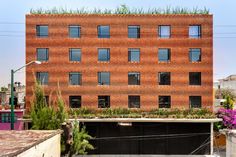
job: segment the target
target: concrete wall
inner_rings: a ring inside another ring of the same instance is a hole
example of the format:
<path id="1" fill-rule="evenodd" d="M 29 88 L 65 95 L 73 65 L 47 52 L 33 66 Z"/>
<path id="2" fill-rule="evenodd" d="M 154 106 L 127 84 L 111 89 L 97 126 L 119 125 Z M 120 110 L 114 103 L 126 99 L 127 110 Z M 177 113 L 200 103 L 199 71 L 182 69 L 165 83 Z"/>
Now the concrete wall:
<path id="1" fill-rule="evenodd" d="M 76 15 L 70 14 L 68 15 L 26 15 L 26 63 L 36 59 L 36 48 L 49 48 L 49 61 L 45 62 L 40 65 L 31 65 L 26 68 L 26 107 L 29 108 L 34 80 L 35 72 L 49 72 L 49 84 L 44 87 L 46 95 L 52 95 L 53 99 L 56 97 L 57 83 L 59 81 L 63 98 L 68 105 L 69 95 L 78 95 L 82 96 L 82 107 L 98 108 L 98 95 L 110 95 L 110 105 L 112 108 L 117 107 L 128 107 L 128 95 L 140 95 L 141 107 L 143 109 L 158 108 L 158 95 L 171 95 L 171 107 L 176 108 L 189 108 L 189 96 L 202 96 L 202 107 L 212 108 L 213 100 L 213 48 L 212 50 L 213 43 L 212 39 L 213 33 L 213 15 Z M 158 48 L 167 48 L 171 49 L 171 61 L 168 63 L 158 63 Z M 201 48 L 202 52 L 202 61 L 199 63 L 193 63 L 189 62 L 189 48 Z M 202 26 L 202 38 L 198 39 L 191 39 L 188 37 L 189 25 L 195 25 L 197 24 Z M 157 29 L 159 25 L 171 25 L 171 39 L 159 39 L 157 33 Z M 189 86 L 189 72 L 202 72 L 202 86 Z M 128 63 L 128 48 L 140 48 L 140 63 Z M 110 71 L 110 86 L 99 86 L 97 75 L 99 71 Z M 69 85 L 69 72 L 82 72 L 82 86 L 73 86 Z M 110 39 L 102 39 L 97 37 L 97 25 L 110 25 Z M 171 72 L 171 86 L 158 85 L 158 72 Z M 69 62 L 69 48 L 81 48 L 82 55 L 81 62 Z M 135 72 L 140 72 L 141 77 L 140 86 L 128 86 L 128 72 Z M 106 63 L 98 62 L 98 48 L 110 48 L 110 62 Z M 68 25 L 81 25 L 81 38 L 76 39 L 68 37 Z M 132 39 L 128 38 L 128 25 L 140 25 L 140 29 L 141 35 L 140 39 Z M 36 25 L 48 25 L 49 31 L 49 38 L 36 38 Z"/>
<path id="2" fill-rule="evenodd" d="M 236 130 L 229 130 L 231 131 L 227 131 L 226 134 L 226 157 L 236 157 Z"/>
<path id="3" fill-rule="evenodd" d="M 61 135 L 59 134 L 56 135 L 48 139 L 43 142 L 38 144 L 31 148 L 25 151 L 18 155 L 16 156 L 19 157 L 60 157 L 61 150 L 60 149 L 60 141 Z"/>

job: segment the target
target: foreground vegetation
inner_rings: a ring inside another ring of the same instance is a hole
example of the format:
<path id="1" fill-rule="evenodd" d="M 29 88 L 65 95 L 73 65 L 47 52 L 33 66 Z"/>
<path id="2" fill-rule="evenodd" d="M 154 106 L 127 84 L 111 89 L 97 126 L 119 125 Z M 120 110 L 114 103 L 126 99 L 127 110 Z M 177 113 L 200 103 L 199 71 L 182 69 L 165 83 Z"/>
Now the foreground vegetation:
<path id="1" fill-rule="evenodd" d="M 209 14 L 209 9 L 206 8 L 200 9 L 196 7 L 192 9 L 185 8 L 181 7 L 174 7 L 168 6 L 165 8 L 151 8 L 147 9 L 139 8 L 129 8 L 129 7 L 125 5 L 121 5 L 115 9 L 102 9 L 94 8 L 93 10 L 85 9 L 87 8 L 82 8 L 75 10 L 70 10 L 66 8 L 57 8 L 55 7 L 51 9 L 41 9 L 43 8 L 36 9 L 32 9 L 30 10 L 30 14 L 127 14 L 125 15 L 132 14 Z"/>

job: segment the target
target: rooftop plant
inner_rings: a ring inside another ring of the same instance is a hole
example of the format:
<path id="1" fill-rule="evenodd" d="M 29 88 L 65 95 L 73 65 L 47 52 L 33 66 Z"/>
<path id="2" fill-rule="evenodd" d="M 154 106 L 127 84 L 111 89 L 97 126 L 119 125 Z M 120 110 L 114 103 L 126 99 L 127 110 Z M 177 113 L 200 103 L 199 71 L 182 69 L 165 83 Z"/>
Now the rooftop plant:
<path id="1" fill-rule="evenodd" d="M 224 127 L 222 128 L 235 129 L 236 129 L 236 110 L 228 109 L 221 108 L 220 110 L 219 108 L 217 115 L 218 117 L 223 119 L 223 125 Z"/>
<path id="2" fill-rule="evenodd" d="M 93 9 L 79 8 L 75 10 L 64 8 L 59 8 L 55 7 L 51 9 L 42 9 L 44 8 L 32 9 L 30 10 L 30 14 L 126 14 L 124 15 L 133 14 L 209 14 L 209 9 L 206 8 L 200 9 L 197 7 L 192 8 L 192 9 L 181 7 L 174 7 L 168 6 L 165 8 L 151 8 L 147 9 L 141 8 L 131 8 L 125 5 L 120 5 L 120 6 L 114 9 L 103 9 L 95 8 Z"/>

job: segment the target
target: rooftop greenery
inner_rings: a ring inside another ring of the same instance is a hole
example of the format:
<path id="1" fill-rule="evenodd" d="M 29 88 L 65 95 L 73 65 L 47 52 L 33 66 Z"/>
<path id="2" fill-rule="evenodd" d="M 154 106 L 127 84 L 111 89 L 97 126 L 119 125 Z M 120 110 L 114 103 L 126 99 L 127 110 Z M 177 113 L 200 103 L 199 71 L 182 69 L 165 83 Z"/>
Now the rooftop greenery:
<path id="1" fill-rule="evenodd" d="M 174 7 L 168 6 L 165 8 L 151 8 L 147 9 L 139 8 L 131 8 L 125 5 L 121 5 L 115 9 L 101 9 L 97 8 L 91 9 L 81 8 L 74 10 L 69 9 L 65 8 L 59 8 L 55 7 L 51 9 L 42 9 L 44 8 L 32 9 L 30 10 L 30 14 L 123 14 L 127 15 L 132 14 L 209 14 L 209 9 L 206 8 L 200 9 L 197 7 L 192 8 L 192 9 L 181 7 Z"/>
<path id="2" fill-rule="evenodd" d="M 78 109 L 70 109 L 69 113 L 69 117 L 72 118 L 177 118 L 198 119 L 207 119 L 216 118 L 215 114 L 212 112 L 206 109 L 153 109 L 150 111 L 145 111 L 138 109 L 115 108 L 113 109 L 110 108 L 106 109 L 99 109 L 99 110 L 84 108 L 80 108 Z"/>

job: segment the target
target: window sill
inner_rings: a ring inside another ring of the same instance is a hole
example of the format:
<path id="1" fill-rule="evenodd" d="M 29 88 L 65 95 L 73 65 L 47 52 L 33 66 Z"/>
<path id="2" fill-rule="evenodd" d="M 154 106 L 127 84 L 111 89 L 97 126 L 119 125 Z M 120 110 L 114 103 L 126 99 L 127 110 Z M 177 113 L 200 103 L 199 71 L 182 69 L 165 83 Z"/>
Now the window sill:
<path id="1" fill-rule="evenodd" d="M 136 63 L 140 63 L 140 61 L 127 61 L 132 64 L 133 63 L 138 64 Z"/>
<path id="2" fill-rule="evenodd" d="M 72 87 L 81 87 L 83 85 L 72 85 L 70 84 L 67 86 Z"/>
<path id="3" fill-rule="evenodd" d="M 158 61 L 158 63 L 162 64 L 166 64 L 164 63 L 168 64 L 172 62 L 170 61 Z"/>
<path id="4" fill-rule="evenodd" d="M 97 63 L 106 64 L 110 63 L 110 61 L 97 61 Z"/>
<path id="5" fill-rule="evenodd" d="M 81 63 L 81 61 L 69 61 L 69 62 L 74 64 L 75 63 Z"/>
<path id="6" fill-rule="evenodd" d="M 196 64 L 203 63 L 200 61 L 192 61 L 189 63 Z"/>

